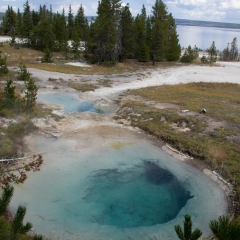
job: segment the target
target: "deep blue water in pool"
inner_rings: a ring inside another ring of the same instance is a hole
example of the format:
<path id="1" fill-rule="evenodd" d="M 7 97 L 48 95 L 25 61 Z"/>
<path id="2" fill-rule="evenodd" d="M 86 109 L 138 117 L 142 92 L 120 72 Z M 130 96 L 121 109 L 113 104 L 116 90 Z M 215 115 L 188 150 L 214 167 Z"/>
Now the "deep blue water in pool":
<path id="1" fill-rule="evenodd" d="M 83 100 L 78 97 L 78 95 L 70 93 L 39 93 L 37 96 L 37 100 L 42 102 L 56 104 L 62 105 L 64 107 L 64 111 L 65 113 L 78 112 L 93 112 L 102 114 L 107 113 L 113 112 L 113 108 L 112 110 L 111 107 L 106 106 L 99 108 L 95 107 L 93 102 L 91 101 Z"/>
<path id="2" fill-rule="evenodd" d="M 91 181 L 83 199 L 89 204 L 97 202 L 99 207 L 98 211 L 92 213 L 92 221 L 102 225 L 112 225 L 121 228 L 129 228 L 147 226 L 153 226 L 157 224 L 165 223 L 175 218 L 179 212 L 186 204 L 189 199 L 193 197 L 184 187 L 172 173 L 166 169 L 160 167 L 156 162 L 156 160 L 146 160 L 140 161 L 138 165 L 120 172 L 117 168 L 111 169 L 102 169 L 95 172 L 89 179 Z"/>

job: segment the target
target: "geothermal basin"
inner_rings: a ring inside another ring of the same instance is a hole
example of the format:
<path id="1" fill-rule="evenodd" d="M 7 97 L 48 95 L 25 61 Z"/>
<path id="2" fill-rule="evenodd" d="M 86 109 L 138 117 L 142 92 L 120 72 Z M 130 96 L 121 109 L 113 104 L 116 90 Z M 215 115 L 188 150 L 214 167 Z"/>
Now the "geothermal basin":
<path id="1" fill-rule="evenodd" d="M 109 140 L 104 146 L 90 146 L 86 148 L 79 148 L 76 141 L 63 138 L 47 138 L 38 134 L 30 136 L 27 141 L 31 150 L 43 154 L 44 162 L 40 172 L 30 173 L 27 181 L 22 185 L 16 185 L 14 197 L 11 203 L 11 210 L 15 212 L 19 204 L 27 207 L 26 221 L 30 221 L 33 225 L 36 232 L 52 237 L 62 239 L 148 239 L 152 238 L 159 239 L 177 239 L 173 225 L 182 224 L 185 214 L 191 214 L 193 222 L 193 228 L 197 227 L 201 229 L 206 236 L 210 233 L 208 226 L 210 220 L 215 219 L 220 215 L 228 213 L 225 194 L 219 186 L 200 171 L 192 166 L 174 158 L 160 148 L 150 143 L 138 140 L 130 141 L 124 140 L 120 143 Z"/>

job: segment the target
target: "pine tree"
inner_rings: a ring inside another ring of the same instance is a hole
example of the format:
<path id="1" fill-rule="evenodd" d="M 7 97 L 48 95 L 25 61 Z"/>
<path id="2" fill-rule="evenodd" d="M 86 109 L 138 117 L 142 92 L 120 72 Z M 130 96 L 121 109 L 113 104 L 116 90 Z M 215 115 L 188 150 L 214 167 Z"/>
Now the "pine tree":
<path id="1" fill-rule="evenodd" d="M 80 38 L 79 33 L 76 27 L 76 24 L 73 29 L 72 35 L 72 39 L 71 43 L 72 47 L 72 50 L 74 54 L 74 59 L 79 59 L 80 55 L 79 46 L 80 48 Z"/>
<path id="2" fill-rule="evenodd" d="M 219 220 L 214 220 L 210 221 L 209 226 L 209 227 L 214 235 L 218 240 L 240 240 L 240 224 L 236 221 L 231 221 L 231 219 L 227 216 L 221 216 L 217 219 Z"/>
<path id="3" fill-rule="evenodd" d="M 44 62 L 48 63 L 52 62 L 51 58 L 52 60 L 52 54 L 49 48 L 45 48 L 44 51 L 44 56 L 43 56 L 41 61 Z"/>
<path id="4" fill-rule="evenodd" d="M 141 20 L 140 15 L 141 14 L 137 14 L 137 15 L 134 20 L 134 41 L 135 43 L 134 48 L 134 52 L 135 58 L 138 58 L 140 47 L 141 40 L 143 37 L 143 31 L 144 27 Z"/>
<path id="5" fill-rule="evenodd" d="M 51 50 L 53 50 L 55 45 L 55 36 L 53 32 L 53 27 L 51 21 L 50 13 L 47 9 L 45 5 L 44 5 L 42 9 L 42 12 L 40 20 L 34 30 L 34 34 L 31 39 L 32 41 L 32 43 L 36 49 L 42 50 L 46 48 L 48 48 Z"/>
<path id="6" fill-rule="evenodd" d="M 12 108 L 14 106 L 16 98 L 15 92 L 15 88 L 17 87 L 13 86 L 12 87 L 13 82 L 11 78 L 9 78 L 6 83 L 5 88 L 4 86 L 4 91 L 3 95 L 4 99 L 4 105 L 7 107 Z"/>
<path id="7" fill-rule="evenodd" d="M 80 41 L 85 41 L 87 40 L 88 26 L 88 21 L 84 14 L 84 9 L 82 5 L 83 4 L 81 4 L 78 10 L 77 14 L 75 18 L 75 23 L 76 29 L 79 35 L 79 38 L 82 40 Z"/>
<path id="8" fill-rule="evenodd" d="M 15 33 L 12 33 L 11 37 L 9 41 L 9 44 L 12 48 L 15 47 L 16 43 L 16 40 Z"/>
<path id="9" fill-rule="evenodd" d="M 68 40 L 67 27 L 65 15 L 65 11 L 63 8 L 62 13 L 63 14 L 58 13 L 53 16 L 53 31 L 55 35 L 56 43 L 56 49 L 62 52 L 65 52 L 65 47 L 68 46 L 67 43 Z"/>
<path id="10" fill-rule="evenodd" d="M 23 239 L 21 235 L 25 234 L 30 231 L 31 227 L 32 229 L 32 224 L 28 222 L 24 225 L 23 223 L 26 212 L 26 208 L 22 206 L 19 206 L 13 220 L 10 225 L 8 224 L 4 224 L 5 221 L 1 221 L 0 232 L 0 236 L 1 240 L 18 240 Z M 7 185 L 3 188 L 3 192 L 2 195 L 0 199 L 0 216 L 2 216 L 5 212 L 8 206 L 13 195 L 14 189 L 11 185 Z M 41 235 L 34 235 L 34 240 L 41 240 L 43 239 Z"/>
<path id="11" fill-rule="evenodd" d="M 81 42 L 80 43 L 80 47 L 84 47 L 86 53 L 87 49 L 87 43 L 89 36 L 89 25 L 88 20 L 85 16 L 84 12 L 84 8 L 83 8 L 82 4 L 81 4 L 78 10 L 77 14 L 75 18 L 75 28 L 77 31 L 79 38 Z"/>
<path id="12" fill-rule="evenodd" d="M 15 34 L 16 30 L 17 22 L 17 17 L 15 12 L 12 7 L 8 6 L 8 8 L 5 13 L 4 19 L 2 24 L 3 28 L 3 33 L 7 35 L 10 35 Z"/>
<path id="13" fill-rule="evenodd" d="M 196 230 L 192 231 L 192 223 L 191 216 L 187 214 L 184 217 L 184 227 L 182 231 L 182 227 L 181 229 L 180 225 L 175 225 L 175 231 L 177 235 L 180 240 L 198 240 L 201 236 L 202 235 L 202 231 L 198 229 L 194 229 Z"/>
<path id="14" fill-rule="evenodd" d="M 231 43 L 231 47 L 229 55 L 230 59 L 231 60 L 233 61 L 238 59 L 238 49 L 237 42 L 237 38 L 235 37 Z"/>
<path id="15" fill-rule="evenodd" d="M 148 16 L 146 22 L 146 28 L 145 33 L 146 31 L 146 42 L 151 52 L 151 48 L 152 38 L 152 31 L 151 20 L 150 16 Z M 152 54 L 150 51 L 151 56 Z"/>
<path id="16" fill-rule="evenodd" d="M 52 24 L 53 20 L 53 14 L 52 10 L 52 6 L 50 3 L 49 17 L 49 23 Z"/>
<path id="17" fill-rule="evenodd" d="M 2 74 L 7 74 L 8 72 L 7 63 L 6 62 L 7 58 L 6 55 L 2 56 L 2 51 L 0 51 L 0 76 L 2 76 Z"/>
<path id="18" fill-rule="evenodd" d="M 19 37 L 23 35 L 23 25 L 22 12 L 21 14 L 19 9 L 18 7 L 17 16 L 17 24 L 16 31 L 16 35 L 19 36 Z"/>
<path id="19" fill-rule="evenodd" d="M 211 63 L 216 62 L 217 58 L 217 52 L 215 44 L 215 42 L 213 41 L 209 49 L 207 50 L 208 54 L 208 61 Z"/>
<path id="20" fill-rule="evenodd" d="M 28 0 L 27 0 L 25 4 L 24 3 L 23 20 L 23 29 L 22 36 L 23 38 L 27 38 L 27 43 L 29 47 L 31 44 L 31 36 L 33 28 L 32 17 L 30 9 L 30 6 Z"/>
<path id="21" fill-rule="evenodd" d="M 25 81 L 29 79 L 30 78 L 30 74 L 27 69 L 25 65 L 24 65 L 22 61 L 19 66 L 19 70 L 17 72 L 17 79 L 23 81 Z"/>
<path id="22" fill-rule="evenodd" d="M 129 58 L 133 58 L 134 56 L 134 32 L 133 19 L 128 3 L 127 5 L 123 7 L 121 11 L 120 26 L 120 31 L 121 29 L 120 36 L 120 42 L 118 46 L 119 61 L 122 62 L 124 59 Z"/>
<path id="23" fill-rule="evenodd" d="M 10 240 L 14 240 L 18 239 L 18 235 L 21 234 L 25 234 L 30 231 L 31 227 L 32 229 L 32 224 L 28 222 L 24 226 L 23 222 L 26 212 L 26 207 L 20 206 L 19 206 L 15 215 L 12 223 L 11 236 Z"/>
<path id="24" fill-rule="evenodd" d="M 36 85 L 34 80 L 31 78 L 28 79 L 24 81 L 26 82 L 24 82 L 26 90 L 25 91 L 25 95 L 24 99 L 26 104 L 25 107 L 26 105 L 26 111 L 31 112 L 33 109 L 35 105 L 37 97 L 37 91 L 38 89 Z"/>
<path id="25" fill-rule="evenodd" d="M 193 55 L 194 59 L 197 59 L 199 56 L 199 50 L 196 45 L 195 45 L 193 49 Z"/>
<path id="26" fill-rule="evenodd" d="M 168 17 L 168 25 L 167 32 L 166 51 L 165 56 L 166 60 L 171 61 L 177 61 L 179 58 L 181 54 L 181 49 L 178 38 L 175 21 L 171 13 L 170 13 Z"/>
<path id="27" fill-rule="evenodd" d="M 185 49 L 185 51 L 181 58 L 180 59 L 181 62 L 189 63 L 196 59 L 198 56 L 197 48 L 196 46 L 193 48 L 189 45 L 187 49 Z"/>
<path id="28" fill-rule="evenodd" d="M 43 236 L 41 235 L 34 235 L 33 240 L 43 240 Z"/>
<path id="29" fill-rule="evenodd" d="M 74 19 L 72 11 L 71 5 L 69 6 L 68 19 L 67 27 L 68 29 L 68 39 L 70 39 L 71 41 L 73 32 L 74 24 Z"/>
<path id="30" fill-rule="evenodd" d="M 220 60 L 227 61 L 230 59 L 230 55 L 229 44 L 228 42 L 227 49 L 226 47 L 220 55 Z"/>
<path id="31" fill-rule="evenodd" d="M 139 13 L 135 19 L 135 24 L 134 22 L 135 28 L 135 43 L 136 41 L 135 55 L 138 60 L 144 62 L 149 61 L 150 57 L 150 49 L 147 43 L 147 20 L 146 9 L 144 5 L 143 6 L 140 15 Z"/>
<path id="32" fill-rule="evenodd" d="M 8 207 L 14 192 L 14 188 L 12 186 L 8 185 L 6 185 L 3 190 L 2 197 L 0 199 L 0 216 L 2 216 L 6 211 Z"/>
<path id="33" fill-rule="evenodd" d="M 140 49 L 138 55 L 138 60 L 141 62 L 148 62 L 150 59 L 150 49 L 147 44 L 145 40 L 141 40 L 143 41 L 141 42 L 139 48 L 140 46 Z"/>
<path id="34" fill-rule="evenodd" d="M 117 55 L 117 51 L 116 47 L 118 40 L 119 27 L 118 23 L 119 23 L 120 0 L 102 0 L 98 5 L 97 15 L 98 14 L 95 22 L 92 26 L 92 31 L 94 27 L 95 32 L 91 34 L 92 39 L 91 40 L 92 44 L 90 45 L 94 46 L 94 61 L 99 63 L 109 61 L 115 62 Z"/>
<path id="35" fill-rule="evenodd" d="M 151 18 L 152 28 L 152 45 L 151 45 L 153 57 L 152 55 L 153 66 L 155 63 L 155 61 L 161 61 L 165 59 L 165 54 L 167 46 L 168 30 L 168 17 L 169 19 L 168 13 L 166 9 L 166 5 L 164 4 L 162 0 L 157 0 L 152 8 L 152 14 Z"/>
<path id="36" fill-rule="evenodd" d="M 41 11 L 37 12 L 33 10 L 31 14 L 32 16 L 32 20 L 33 26 L 37 26 L 40 21 L 40 13 L 39 12 Z"/>
<path id="37" fill-rule="evenodd" d="M 87 51 L 86 57 L 87 57 L 89 62 L 91 63 L 95 63 L 97 59 L 97 46 L 98 42 L 96 41 L 97 37 L 96 22 L 94 21 L 93 20 L 90 24 L 89 28 L 89 32 L 88 39 L 86 43 Z"/>

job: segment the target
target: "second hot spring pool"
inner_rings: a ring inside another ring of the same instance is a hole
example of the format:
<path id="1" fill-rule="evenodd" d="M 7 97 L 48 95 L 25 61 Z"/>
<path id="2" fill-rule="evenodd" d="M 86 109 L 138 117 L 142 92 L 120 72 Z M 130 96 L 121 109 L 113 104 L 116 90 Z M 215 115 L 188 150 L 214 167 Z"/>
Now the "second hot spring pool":
<path id="1" fill-rule="evenodd" d="M 37 101 L 43 102 L 46 103 L 58 104 L 63 106 L 64 110 L 65 113 L 78 112 L 93 112 L 103 114 L 111 113 L 115 110 L 112 106 L 107 106 L 95 107 L 93 102 L 92 101 L 84 100 L 80 99 L 77 94 L 67 93 L 38 93 L 37 96 Z"/>

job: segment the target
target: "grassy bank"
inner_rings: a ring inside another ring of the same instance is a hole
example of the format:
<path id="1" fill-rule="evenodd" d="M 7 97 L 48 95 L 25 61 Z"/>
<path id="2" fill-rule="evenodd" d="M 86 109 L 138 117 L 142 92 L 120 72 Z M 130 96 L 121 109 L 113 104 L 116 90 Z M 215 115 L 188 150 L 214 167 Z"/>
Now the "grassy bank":
<path id="1" fill-rule="evenodd" d="M 240 98 L 240 85 L 223 83 L 192 83 L 190 84 L 182 84 L 172 86 L 168 85 L 157 87 L 152 87 L 128 91 L 121 101 L 122 106 L 115 117 L 117 120 L 123 119 L 128 120 L 128 124 L 138 127 L 166 142 L 178 150 L 195 158 L 199 159 L 208 165 L 210 169 L 215 170 L 231 183 L 240 196 Z M 204 114 L 199 113 L 203 107 L 208 111 Z M 239 205 L 235 209 L 239 216 Z M 131 98 L 127 97 L 131 94 Z M 237 198 L 238 204 L 240 200 Z"/>

